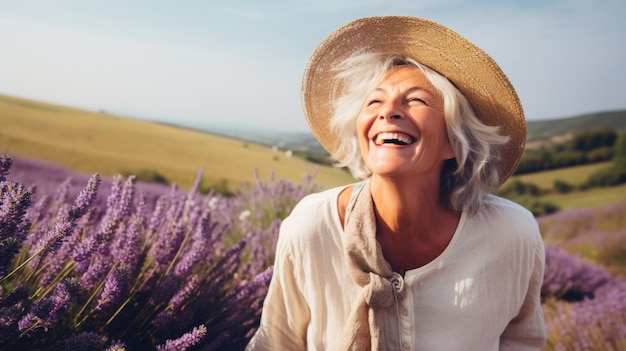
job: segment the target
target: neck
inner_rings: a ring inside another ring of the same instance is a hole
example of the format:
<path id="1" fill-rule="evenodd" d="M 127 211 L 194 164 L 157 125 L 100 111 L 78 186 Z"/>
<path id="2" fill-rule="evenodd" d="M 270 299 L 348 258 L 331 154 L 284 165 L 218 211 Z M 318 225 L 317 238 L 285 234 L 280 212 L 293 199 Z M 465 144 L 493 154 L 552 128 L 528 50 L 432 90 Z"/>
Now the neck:
<path id="1" fill-rule="evenodd" d="M 409 179 L 405 181 L 375 176 L 372 178 L 371 189 L 379 230 L 397 237 L 406 235 L 427 237 L 434 233 L 436 228 L 449 216 L 456 215 L 456 212 L 450 209 L 440 200 L 440 188 L 438 179 L 426 180 Z"/>

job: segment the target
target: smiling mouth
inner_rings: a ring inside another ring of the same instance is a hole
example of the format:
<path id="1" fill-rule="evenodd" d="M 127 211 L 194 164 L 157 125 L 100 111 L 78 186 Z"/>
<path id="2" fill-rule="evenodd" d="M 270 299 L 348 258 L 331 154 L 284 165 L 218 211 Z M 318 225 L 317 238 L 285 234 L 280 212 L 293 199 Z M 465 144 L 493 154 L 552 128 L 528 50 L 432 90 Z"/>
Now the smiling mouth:
<path id="1" fill-rule="evenodd" d="M 383 132 L 385 133 L 380 133 L 374 137 L 374 143 L 379 146 L 386 144 L 399 145 L 409 145 L 415 142 L 415 138 L 412 137 L 406 134 L 394 132 L 388 133 L 390 132 Z"/>

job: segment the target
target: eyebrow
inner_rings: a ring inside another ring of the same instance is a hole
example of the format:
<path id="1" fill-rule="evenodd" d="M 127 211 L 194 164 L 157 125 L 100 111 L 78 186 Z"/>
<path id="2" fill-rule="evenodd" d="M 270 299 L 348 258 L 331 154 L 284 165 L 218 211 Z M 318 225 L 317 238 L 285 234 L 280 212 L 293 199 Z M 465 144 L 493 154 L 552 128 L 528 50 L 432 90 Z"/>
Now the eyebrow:
<path id="1" fill-rule="evenodd" d="M 411 92 L 418 91 L 423 91 L 429 94 L 429 95 L 433 95 L 433 92 L 432 92 L 427 89 L 420 86 L 416 86 L 411 88 L 410 88 L 404 93 L 406 94 L 413 93 Z M 376 92 L 386 92 L 387 89 L 385 89 L 381 87 L 376 87 L 369 93 Z"/>

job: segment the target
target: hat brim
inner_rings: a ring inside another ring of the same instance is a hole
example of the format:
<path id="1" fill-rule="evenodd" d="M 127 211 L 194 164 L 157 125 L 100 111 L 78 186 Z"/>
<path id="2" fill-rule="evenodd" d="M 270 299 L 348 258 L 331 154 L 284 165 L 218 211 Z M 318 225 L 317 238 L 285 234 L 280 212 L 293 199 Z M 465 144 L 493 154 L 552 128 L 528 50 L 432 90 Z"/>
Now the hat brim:
<path id="1" fill-rule="evenodd" d="M 334 82 L 333 68 L 356 52 L 393 52 L 413 59 L 440 73 L 455 85 L 468 100 L 477 116 L 485 125 L 500 126 L 501 134 L 508 135 L 511 139 L 499 150 L 503 164 L 501 168 L 501 181 L 504 182 L 515 170 L 522 156 L 526 141 L 526 123 L 521 103 L 510 81 L 493 59 L 482 50 L 455 32 L 441 25 L 426 19 L 406 16 L 380 16 L 357 19 L 337 29 L 325 38 L 315 49 L 308 62 L 303 75 L 301 94 L 304 115 L 312 132 L 325 149 L 332 153 L 337 137 L 332 135 L 329 124 L 333 111 L 332 103 L 341 93 L 340 89 Z"/>

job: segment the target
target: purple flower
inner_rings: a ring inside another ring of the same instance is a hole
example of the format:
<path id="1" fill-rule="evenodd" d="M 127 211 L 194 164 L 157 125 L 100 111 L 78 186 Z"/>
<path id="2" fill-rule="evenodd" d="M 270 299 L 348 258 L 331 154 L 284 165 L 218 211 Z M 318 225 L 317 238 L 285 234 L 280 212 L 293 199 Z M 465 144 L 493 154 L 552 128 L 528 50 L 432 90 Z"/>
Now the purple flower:
<path id="1" fill-rule="evenodd" d="M 141 239 L 143 219 L 139 214 L 134 214 L 127 222 L 123 223 L 120 229 L 121 235 L 119 235 L 112 248 L 112 255 L 115 260 L 119 262 L 120 266 L 124 268 L 127 272 L 132 273 L 137 272 L 141 253 L 142 255 Z"/>
<path id="2" fill-rule="evenodd" d="M 148 223 L 148 229 L 149 233 L 153 233 L 157 231 L 161 224 L 163 218 L 163 214 L 164 210 L 167 205 L 167 201 L 166 197 L 162 196 L 158 198 L 155 208 L 151 217 Z"/>
<path id="3" fill-rule="evenodd" d="M 37 328 L 42 327 L 47 331 L 50 328 L 68 311 L 70 303 L 76 296 L 79 289 L 78 283 L 72 279 L 66 279 L 59 282 L 50 296 L 39 299 L 32 305 L 30 310 L 18 323 L 19 331 L 28 333 Z"/>
<path id="4" fill-rule="evenodd" d="M 21 284 L 12 290 L 7 296 L 3 296 L 0 300 L 0 343 L 6 341 L 15 336 L 18 329 L 17 324 L 27 303 L 29 291 L 29 287 L 23 284 Z"/>
<path id="5" fill-rule="evenodd" d="M 104 280 L 111 268 L 112 262 L 105 257 L 95 257 L 94 262 L 89 265 L 87 271 L 83 273 L 80 279 L 81 285 L 86 289 L 91 289 Z"/>
<path id="6" fill-rule="evenodd" d="M 156 350 L 163 351 L 181 351 L 186 350 L 191 347 L 198 344 L 203 338 L 206 334 L 207 330 L 204 325 L 200 325 L 200 326 L 193 328 L 193 330 L 183 335 L 179 338 L 174 340 L 167 340 L 165 345 L 158 345 Z"/>
<path id="7" fill-rule="evenodd" d="M 550 245 L 546 245 L 546 256 L 544 278 L 542 289 L 542 296 L 561 298 L 568 300 L 580 300 L 586 297 L 593 297 L 595 291 L 600 287 L 610 281 L 610 276 L 604 268 L 592 265 L 578 258 L 566 253 L 554 246 Z"/>
<path id="8" fill-rule="evenodd" d="M 104 347 L 106 342 L 106 338 L 100 335 L 90 331 L 72 335 L 55 343 L 53 349 L 60 350 L 100 350 Z"/>
<path id="9" fill-rule="evenodd" d="M 9 171 L 12 165 L 13 161 L 10 157 L 6 155 L 2 155 L 1 157 L 0 155 L 0 182 L 6 181 L 6 177 L 9 173 Z"/>
<path id="10" fill-rule="evenodd" d="M 175 319 L 180 319 L 181 309 L 188 300 L 196 294 L 200 283 L 199 279 L 197 275 L 192 275 L 184 287 L 177 292 L 170 300 L 166 308 L 158 314 L 153 323 L 160 329 L 164 329 L 168 323 Z"/>
<path id="11" fill-rule="evenodd" d="M 118 305 L 122 298 L 125 288 L 126 282 L 128 278 L 126 271 L 116 266 L 108 277 L 105 283 L 96 306 L 94 309 L 98 311 L 106 310 L 114 306 Z"/>
<path id="12" fill-rule="evenodd" d="M 31 203 L 31 193 L 18 184 L 5 182 L 0 182 L 0 275 L 4 275 L 7 272 L 11 262 L 20 249 L 26 238 L 30 222 L 26 217 L 27 210 Z"/>
<path id="13" fill-rule="evenodd" d="M 157 263 L 163 267 L 169 265 L 176 255 L 185 237 L 185 228 L 181 223 L 173 222 L 170 227 L 170 231 L 160 233 L 160 239 L 157 243 L 154 256 L 156 259 Z"/>
<path id="14" fill-rule="evenodd" d="M 230 332 L 227 330 L 222 332 L 216 337 L 207 345 L 201 350 L 205 351 L 213 351 L 218 350 L 229 338 L 230 340 Z"/>
<path id="15" fill-rule="evenodd" d="M 73 205 L 69 212 L 69 218 L 74 219 L 82 217 L 89 208 L 95 199 L 97 195 L 98 188 L 100 183 L 100 177 L 96 172 L 89 180 L 87 186 L 83 189 L 75 200 Z"/>

